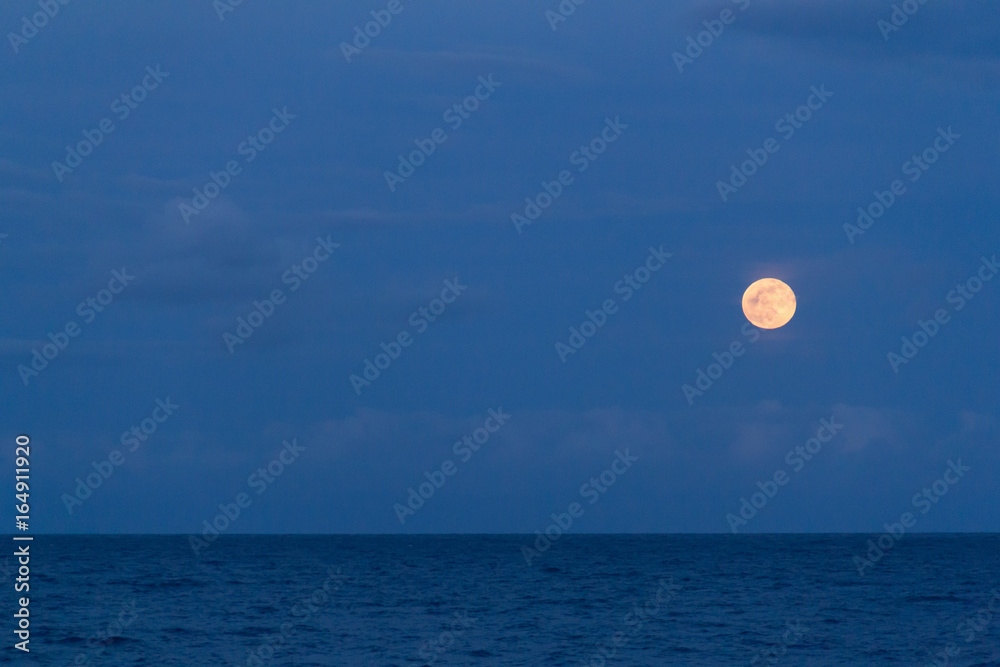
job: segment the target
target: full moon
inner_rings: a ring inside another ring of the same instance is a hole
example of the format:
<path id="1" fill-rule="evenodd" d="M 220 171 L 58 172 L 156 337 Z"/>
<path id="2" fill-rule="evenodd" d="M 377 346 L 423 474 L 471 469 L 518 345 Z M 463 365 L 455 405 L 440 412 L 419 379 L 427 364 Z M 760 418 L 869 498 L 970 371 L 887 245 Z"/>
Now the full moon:
<path id="1" fill-rule="evenodd" d="M 742 306 L 746 317 L 754 325 L 763 329 L 775 329 L 783 326 L 791 320 L 796 310 L 796 298 L 794 293 L 788 285 L 778 279 L 766 278 L 757 281 L 750 285 L 745 292 L 742 299 Z"/>

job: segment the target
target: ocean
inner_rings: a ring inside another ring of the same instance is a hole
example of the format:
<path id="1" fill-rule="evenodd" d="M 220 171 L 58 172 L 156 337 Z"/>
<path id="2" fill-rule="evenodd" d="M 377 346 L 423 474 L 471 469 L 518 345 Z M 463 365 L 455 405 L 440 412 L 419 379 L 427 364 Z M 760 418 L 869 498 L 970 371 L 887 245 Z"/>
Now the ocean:
<path id="1" fill-rule="evenodd" d="M 1000 665 L 1000 535 L 906 534 L 898 538 L 873 535 L 569 535 L 547 543 L 535 535 L 479 536 L 223 536 L 195 553 L 187 536 L 37 536 L 31 546 L 29 654 L 14 650 L 14 625 L 16 558 L 3 560 L 7 625 L 3 661 L 23 665 L 296 665 L 826 665 Z"/>

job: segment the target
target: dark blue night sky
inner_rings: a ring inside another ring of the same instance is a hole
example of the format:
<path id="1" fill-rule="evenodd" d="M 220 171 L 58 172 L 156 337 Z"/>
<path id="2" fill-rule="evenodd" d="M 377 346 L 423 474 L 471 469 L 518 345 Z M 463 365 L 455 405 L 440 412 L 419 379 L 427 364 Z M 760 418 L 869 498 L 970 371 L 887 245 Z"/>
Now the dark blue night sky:
<path id="1" fill-rule="evenodd" d="M 556 0 L 347 2 L 68 3 L 32 30 L 37 1 L 10 0 L 1 7 L 0 264 L 4 294 L 0 334 L 3 458 L 12 470 L 16 434 L 32 436 L 34 530 L 41 532 L 201 533 L 205 522 L 237 505 L 230 533 L 533 533 L 578 503 L 573 532 L 874 532 L 912 511 L 918 531 L 998 531 L 999 302 L 1000 17 L 991 2 L 909 3 L 910 15 L 886 1 L 562 2 Z M 748 284 L 777 277 L 796 291 L 798 312 L 786 327 L 762 332 L 748 324 L 739 303 Z"/>

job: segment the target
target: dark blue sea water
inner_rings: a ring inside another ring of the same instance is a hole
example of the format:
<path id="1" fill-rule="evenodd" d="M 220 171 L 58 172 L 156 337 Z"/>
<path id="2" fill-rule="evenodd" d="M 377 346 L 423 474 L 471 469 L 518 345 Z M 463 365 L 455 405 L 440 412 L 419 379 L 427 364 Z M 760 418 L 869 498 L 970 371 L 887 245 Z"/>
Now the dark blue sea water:
<path id="1" fill-rule="evenodd" d="M 937 655 L 951 649 L 948 665 L 1000 665 L 1000 536 L 906 534 L 860 575 L 853 557 L 866 554 L 871 535 L 563 536 L 528 565 L 520 547 L 533 544 L 534 536 L 223 536 L 196 557 L 185 536 L 38 536 L 32 546 L 30 656 L 13 650 L 14 558 L 4 561 L 5 661 L 29 665 L 778 665 L 906 665 L 947 664 Z"/>

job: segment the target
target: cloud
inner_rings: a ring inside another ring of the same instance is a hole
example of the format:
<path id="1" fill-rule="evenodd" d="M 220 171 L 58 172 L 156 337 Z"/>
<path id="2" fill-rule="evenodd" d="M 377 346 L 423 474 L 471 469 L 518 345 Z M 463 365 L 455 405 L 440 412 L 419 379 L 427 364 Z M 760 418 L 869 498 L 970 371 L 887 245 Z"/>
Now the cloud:
<path id="1" fill-rule="evenodd" d="M 834 407 L 834 413 L 850 428 L 845 427 L 840 436 L 840 448 L 846 452 L 857 452 L 873 445 L 884 445 L 897 446 L 901 443 L 898 437 L 900 424 L 911 422 L 915 415 L 908 415 L 898 410 L 891 410 L 860 406 L 853 406 L 839 404 Z"/>
<path id="2" fill-rule="evenodd" d="M 734 29 L 773 38 L 779 38 L 824 51 L 838 51 L 861 58 L 883 57 L 902 58 L 917 56 L 994 60 L 1000 57 L 1000 14 L 991 3 L 958 0 L 946 3 L 923 2 L 918 4 L 918 0 L 873 3 L 867 0 L 829 0 L 805 3 L 794 0 L 757 0 L 739 16 Z M 881 20 L 890 21 L 895 6 L 912 3 L 919 7 L 897 31 L 889 32 L 887 41 L 877 23 Z"/>
<path id="3" fill-rule="evenodd" d="M 143 267 L 134 291 L 136 297 L 171 302 L 186 302 L 258 296 L 260 291 L 275 281 L 282 265 L 281 243 L 272 237 L 255 221 L 227 197 L 221 195 L 186 226 L 177 211 L 181 198 L 170 199 L 159 214 L 148 219 L 142 234 L 143 242 L 128 252 L 122 247 L 119 252 L 132 259 L 133 264 Z"/>
<path id="4" fill-rule="evenodd" d="M 394 61 L 393 66 L 399 65 L 412 69 L 416 69 L 425 75 L 431 67 L 443 71 L 452 70 L 457 67 L 473 66 L 480 69 L 484 66 L 504 67 L 557 76 L 578 81 L 593 80 L 594 74 L 585 68 L 563 64 L 551 58 L 542 58 L 528 52 L 510 51 L 508 53 L 475 51 L 458 52 L 452 51 L 408 51 L 392 49 L 370 49 L 370 56 Z M 337 51 L 337 57 L 344 57 Z"/>
<path id="5" fill-rule="evenodd" d="M 42 170 L 22 164 L 6 158 L 0 158 L 0 175 L 32 181 L 36 183 L 50 183 L 53 177 L 51 172 L 46 170 Z"/>
<path id="6" fill-rule="evenodd" d="M 175 193 L 179 190 L 189 190 L 196 179 L 163 179 L 135 173 L 128 173 L 116 179 L 117 184 L 131 191 L 161 195 L 165 193 Z M 199 181 L 198 185 L 203 185 Z"/>

